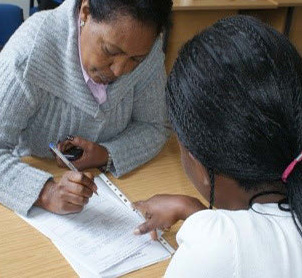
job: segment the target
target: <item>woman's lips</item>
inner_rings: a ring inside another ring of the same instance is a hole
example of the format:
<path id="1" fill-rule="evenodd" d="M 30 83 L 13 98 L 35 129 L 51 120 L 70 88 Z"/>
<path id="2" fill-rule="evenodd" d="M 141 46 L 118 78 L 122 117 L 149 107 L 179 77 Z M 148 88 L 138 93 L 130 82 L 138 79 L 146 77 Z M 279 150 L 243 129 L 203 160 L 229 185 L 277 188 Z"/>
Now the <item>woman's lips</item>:
<path id="1" fill-rule="evenodd" d="M 97 75 L 99 76 L 94 76 L 93 79 L 96 83 L 101 83 L 105 85 L 110 83 L 116 80 L 113 78 L 109 78 L 102 76 Z"/>

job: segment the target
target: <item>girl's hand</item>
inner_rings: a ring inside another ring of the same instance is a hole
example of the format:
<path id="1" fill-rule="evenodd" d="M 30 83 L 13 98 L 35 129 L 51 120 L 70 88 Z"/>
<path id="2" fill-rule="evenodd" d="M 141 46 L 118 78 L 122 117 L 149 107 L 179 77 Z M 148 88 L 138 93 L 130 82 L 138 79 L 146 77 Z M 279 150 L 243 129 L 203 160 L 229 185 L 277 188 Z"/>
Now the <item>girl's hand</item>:
<path id="1" fill-rule="evenodd" d="M 80 171 L 91 168 L 98 168 L 106 164 L 108 159 L 108 153 L 106 149 L 98 144 L 84 139 L 85 138 L 78 137 L 68 136 L 66 140 L 62 142 L 60 142 L 57 146 L 60 151 L 64 153 L 69 149 L 73 147 L 78 147 L 83 150 L 83 154 L 79 159 L 72 161 L 73 165 Z M 56 156 L 57 163 L 59 167 L 66 167 L 66 165 Z"/>
<path id="2" fill-rule="evenodd" d="M 184 220 L 188 217 L 194 213 L 198 211 L 207 208 L 197 199 L 189 196 L 181 195 L 172 195 L 164 194 L 162 195 L 156 195 L 145 201 L 139 201 L 134 203 L 134 207 L 140 210 L 145 217 L 146 218 L 146 222 L 142 224 L 135 229 L 134 233 L 138 235 L 143 234 L 150 232 L 153 239 L 157 239 L 156 228 L 163 230 L 168 229 L 179 220 Z"/>

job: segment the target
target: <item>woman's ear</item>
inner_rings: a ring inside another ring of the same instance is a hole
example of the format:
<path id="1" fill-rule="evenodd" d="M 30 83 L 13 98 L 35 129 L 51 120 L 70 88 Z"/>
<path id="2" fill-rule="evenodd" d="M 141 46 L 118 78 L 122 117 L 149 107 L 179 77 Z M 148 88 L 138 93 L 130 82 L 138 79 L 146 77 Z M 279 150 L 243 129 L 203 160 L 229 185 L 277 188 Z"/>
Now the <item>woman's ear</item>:
<path id="1" fill-rule="evenodd" d="M 89 2 L 88 0 L 83 0 L 81 5 L 80 12 L 80 20 L 81 20 L 85 22 L 86 22 L 89 15 L 90 15 Z"/>

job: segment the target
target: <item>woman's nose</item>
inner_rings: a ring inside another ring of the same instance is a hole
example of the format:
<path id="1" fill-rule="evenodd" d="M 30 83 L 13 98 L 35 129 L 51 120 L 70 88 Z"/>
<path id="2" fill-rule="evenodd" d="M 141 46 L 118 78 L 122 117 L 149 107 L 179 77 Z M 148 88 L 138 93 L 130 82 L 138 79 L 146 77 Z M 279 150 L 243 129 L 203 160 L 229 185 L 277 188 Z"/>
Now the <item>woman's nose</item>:
<path id="1" fill-rule="evenodd" d="M 116 59 L 115 59 L 112 64 L 111 63 L 110 69 L 116 77 L 119 77 L 123 75 L 124 74 L 128 73 L 130 70 L 126 69 L 128 68 L 127 64 L 128 62 L 128 58 L 126 57 L 121 57 Z"/>

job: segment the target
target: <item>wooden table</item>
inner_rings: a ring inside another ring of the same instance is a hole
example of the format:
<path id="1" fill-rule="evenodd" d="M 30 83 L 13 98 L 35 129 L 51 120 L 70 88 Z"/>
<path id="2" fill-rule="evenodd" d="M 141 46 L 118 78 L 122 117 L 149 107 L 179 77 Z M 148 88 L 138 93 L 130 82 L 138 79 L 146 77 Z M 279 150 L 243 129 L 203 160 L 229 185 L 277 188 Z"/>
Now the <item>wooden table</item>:
<path id="1" fill-rule="evenodd" d="M 54 246 L 51 241 L 20 218 L 15 213 L 0 205 L 0 278 L 45 277 L 78 277 L 64 258 Z M 171 138 L 168 142 L 160 154 L 154 159 L 138 169 L 120 179 L 116 179 L 109 175 L 109 178 L 133 201 L 149 198 L 156 193 L 160 194 L 165 193 L 180 194 L 184 194 L 201 197 L 186 177 L 181 166 L 178 147 L 175 138 Z M 162 262 L 126 275 L 126 277 L 163 277 L 169 261 Z M 54 174 L 56 178 L 60 177 L 64 171 L 56 166 L 53 160 L 40 159 L 30 157 L 23 160 L 37 168 L 49 171 Z M 181 224 L 177 223 L 165 237 L 173 247 L 177 247 L 175 236 Z M 98 175 L 99 171 L 91 171 Z M 199 198 L 205 203 L 205 199 Z M 26 180 L 23 185 L 26 186 Z"/>

